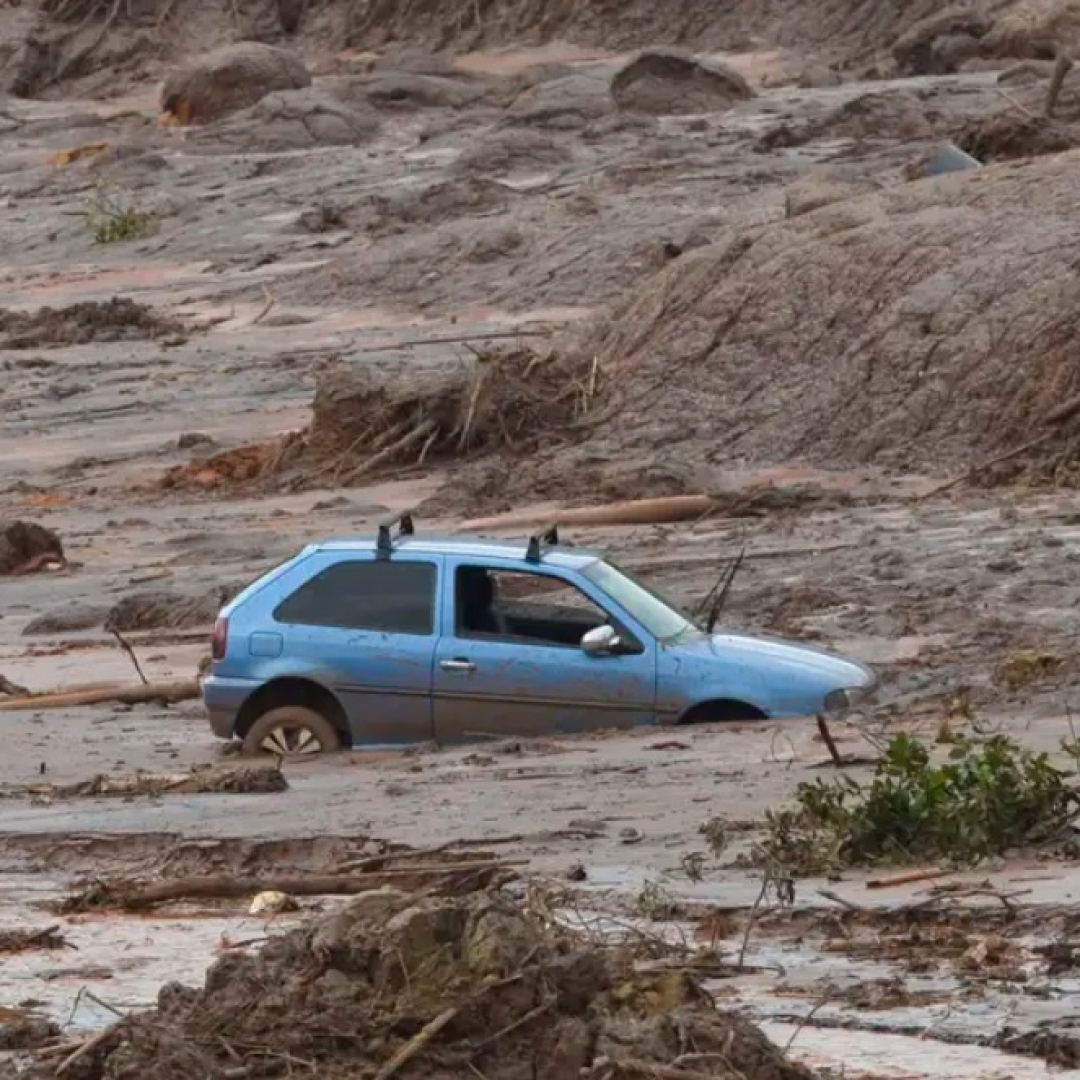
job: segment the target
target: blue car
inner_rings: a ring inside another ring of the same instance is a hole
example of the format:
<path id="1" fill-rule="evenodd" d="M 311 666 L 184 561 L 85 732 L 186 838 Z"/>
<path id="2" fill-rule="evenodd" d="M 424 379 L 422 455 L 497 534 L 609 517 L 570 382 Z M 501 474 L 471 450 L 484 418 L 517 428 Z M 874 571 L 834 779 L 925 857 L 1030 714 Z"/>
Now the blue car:
<path id="1" fill-rule="evenodd" d="M 596 552 L 560 546 L 554 530 L 520 544 L 467 538 L 421 538 L 409 516 L 379 528 L 376 538 L 315 543 L 256 581 L 223 608 L 215 627 L 211 667 L 202 689 L 213 732 L 219 737 L 242 740 L 245 751 L 287 757 L 353 747 L 395 747 L 432 741 L 449 744 L 479 736 L 528 736 L 625 727 L 838 713 L 850 709 L 872 692 L 875 678 L 863 665 L 802 645 L 720 631 L 699 623 Z"/>

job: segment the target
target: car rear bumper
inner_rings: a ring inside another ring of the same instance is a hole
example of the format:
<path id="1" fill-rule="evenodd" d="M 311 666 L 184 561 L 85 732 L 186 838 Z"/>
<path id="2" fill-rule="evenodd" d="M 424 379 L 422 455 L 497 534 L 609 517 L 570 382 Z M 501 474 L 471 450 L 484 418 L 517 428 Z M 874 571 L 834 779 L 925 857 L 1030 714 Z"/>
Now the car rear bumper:
<path id="1" fill-rule="evenodd" d="M 246 699 L 259 684 L 251 680 L 231 678 L 210 675 L 203 682 L 202 693 L 204 705 L 207 711 L 212 732 L 219 738 L 230 739 L 235 736 L 236 719 L 240 709 Z"/>

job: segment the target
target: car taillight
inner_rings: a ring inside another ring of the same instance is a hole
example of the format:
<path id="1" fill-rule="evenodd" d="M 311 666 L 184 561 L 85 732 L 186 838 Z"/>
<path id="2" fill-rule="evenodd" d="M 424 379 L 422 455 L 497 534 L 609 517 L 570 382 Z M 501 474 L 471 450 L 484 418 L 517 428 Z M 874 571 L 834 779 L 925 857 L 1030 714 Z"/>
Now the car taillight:
<path id="1" fill-rule="evenodd" d="M 226 653 L 228 630 L 228 618 L 218 618 L 215 624 L 211 645 L 211 654 L 212 658 L 215 662 L 223 659 Z"/>

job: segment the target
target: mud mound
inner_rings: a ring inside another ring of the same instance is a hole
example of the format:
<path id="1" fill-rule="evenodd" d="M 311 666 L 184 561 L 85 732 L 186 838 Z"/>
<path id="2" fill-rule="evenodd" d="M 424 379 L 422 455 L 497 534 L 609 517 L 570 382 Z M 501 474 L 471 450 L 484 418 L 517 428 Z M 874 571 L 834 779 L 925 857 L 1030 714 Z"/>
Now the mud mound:
<path id="1" fill-rule="evenodd" d="M 244 42 L 214 50 L 175 69 L 165 78 L 161 91 L 161 108 L 183 124 L 204 123 L 219 119 L 255 104 L 273 92 L 303 89 L 311 85 L 311 77 L 302 60 L 295 53 L 257 42 Z"/>
<path id="2" fill-rule="evenodd" d="M 659 453 L 704 467 L 736 458 L 757 462 L 803 460 L 843 467 L 865 464 L 949 474 L 1011 451 L 1017 456 L 977 475 L 979 480 L 1002 480 L 1021 467 L 1031 476 L 1063 482 L 1075 479 L 1080 458 L 1080 341 L 1074 314 L 1080 299 L 1080 283 L 1063 271 L 1080 239 L 1080 223 L 1072 210 L 1080 193 L 1080 151 L 1060 155 L 891 187 L 755 230 L 730 234 L 721 242 L 685 255 L 614 310 L 583 348 L 603 369 L 609 394 L 590 419 L 590 436 L 575 447 L 537 456 L 533 465 L 572 484 L 582 461 L 620 462 Z M 504 494 L 529 497 L 514 479 Z"/>
<path id="3" fill-rule="evenodd" d="M 438 182 L 419 189 L 407 189 L 391 196 L 373 195 L 368 202 L 372 219 L 368 227 L 369 232 L 379 235 L 396 232 L 420 225 L 433 225 L 470 216 L 487 215 L 507 210 L 514 194 L 502 184 L 473 177 L 463 177 L 459 179 Z"/>
<path id="4" fill-rule="evenodd" d="M 1014 111 L 1008 111 L 971 122 L 958 133 L 955 141 L 959 147 L 983 163 L 989 163 L 1052 154 L 1072 149 L 1080 145 L 1080 133 L 1073 128 L 1035 115 L 1027 115 Z"/>
<path id="5" fill-rule="evenodd" d="M 484 87 L 455 79 L 409 71 L 378 71 L 363 86 L 364 95 L 372 105 L 399 110 L 427 108 L 461 108 L 476 101 L 485 95 Z"/>
<path id="6" fill-rule="evenodd" d="M 183 327 L 178 321 L 158 315 L 151 308 L 127 298 L 115 297 L 108 301 L 85 301 L 61 308 L 43 307 L 32 313 L 0 309 L 0 348 L 21 349 L 82 344 L 101 341 L 142 340 L 183 333 Z"/>
<path id="7" fill-rule="evenodd" d="M 66 565 L 62 543 L 58 535 L 50 529 L 32 522 L 16 521 L 4 526 L 0 524 L 0 576 L 17 576 Z"/>
<path id="8" fill-rule="evenodd" d="M 205 126 L 189 144 L 206 149 L 226 147 L 230 152 L 280 152 L 318 146 L 346 146 L 367 144 L 379 133 L 381 122 L 373 110 L 351 104 L 324 89 L 310 87 L 303 89 L 271 92 L 253 106 L 232 115 L 222 122 Z"/>
<path id="9" fill-rule="evenodd" d="M 809 1072 L 793 1064 L 746 1019 L 716 1010 L 711 998 L 684 972 L 635 974 L 629 957 L 558 933 L 501 898 L 485 895 L 445 900 L 417 899 L 391 889 L 363 894 L 338 913 L 272 939 L 256 954 L 232 953 L 212 965 L 200 990 L 170 984 L 162 988 L 154 1011 L 122 1020 L 80 1060 L 80 1080 L 150 1076 L 158 1080 L 188 1080 L 192 1075 L 261 1077 L 282 1076 L 282 1062 L 302 1061 L 320 1077 L 393 1076 L 401 1080 L 445 1080 L 480 1074 L 490 1080 L 626 1080 L 659 1074 L 700 1077 L 728 1080 L 809 1080 Z M 31 1076 L 52 1076 L 56 1066 L 44 1062 Z"/>
<path id="10" fill-rule="evenodd" d="M 572 160 L 572 153 L 547 134 L 525 128 L 498 131 L 472 142 L 455 164 L 454 170 L 467 175 L 504 174 L 516 171 L 533 171 L 568 165 Z"/>
<path id="11" fill-rule="evenodd" d="M 611 82 L 611 93 L 619 109 L 653 115 L 718 112 L 752 97 L 753 92 L 743 76 L 728 68 L 699 62 L 690 54 L 672 50 L 647 50 L 638 55 L 616 73 Z"/>
<path id="12" fill-rule="evenodd" d="M 769 150 L 785 146 L 797 146 L 823 139 L 850 139 L 858 143 L 874 140 L 892 140 L 915 141 L 932 138 L 949 130 L 950 120 L 945 114 L 929 105 L 911 91 L 897 89 L 862 95 L 837 107 L 822 117 L 794 125 L 785 124 L 769 131 L 758 140 L 759 149 Z"/>
<path id="13" fill-rule="evenodd" d="M 196 629 L 211 626 L 221 607 L 240 591 L 241 585 L 219 587 L 199 596 L 184 595 L 165 590 L 136 593 L 126 597 L 113 606 L 105 617 L 104 625 L 105 631 L 130 632 L 169 629 Z"/>
<path id="14" fill-rule="evenodd" d="M 600 73 L 582 72 L 555 79 L 543 81 L 522 91 L 505 110 L 504 123 L 508 125 L 530 126 L 559 130 L 578 130 L 593 121 L 612 115 L 615 107 L 608 82 Z"/>
<path id="15" fill-rule="evenodd" d="M 396 366 L 363 364 L 331 369 L 317 383 L 307 449 L 310 459 L 334 462 L 334 477 L 353 479 L 379 468 L 455 458 L 477 451 L 526 450 L 541 439 L 550 440 L 579 414 L 599 389 L 597 378 L 551 353 L 540 354 L 523 347 L 478 349 L 476 363 L 419 365 L 414 359 Z"/>

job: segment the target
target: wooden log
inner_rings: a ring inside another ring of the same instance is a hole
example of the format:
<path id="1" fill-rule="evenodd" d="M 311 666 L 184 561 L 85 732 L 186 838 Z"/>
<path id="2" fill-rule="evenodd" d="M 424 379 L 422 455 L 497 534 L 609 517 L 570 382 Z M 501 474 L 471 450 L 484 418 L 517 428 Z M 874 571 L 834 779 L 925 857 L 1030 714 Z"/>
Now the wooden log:
<path id="1" fill-rule="evenodd" d="M 196 699 L 201 695 L 200 683 L 195 679 L 185 679 L 138 685 L 99 685 L 76 687 L 66 690 L 37 694 L 0 701 L 0 711 L 22 711 L 59 708 L 108 703 L 127 704 L 136 704 L 162 700 L 174 702 Z"/>
<path id="2" fill-rule="evenodd" d="M 709 495 L 697 494 L 624 501 L 610 504 L 553 511 L 530 508 L 489 517 L 467 520 L 459 526 L 464 532 L 555 523 L 559 525 L 611 525 L 658 524 L 697 520 L 718 505 Z"/>

